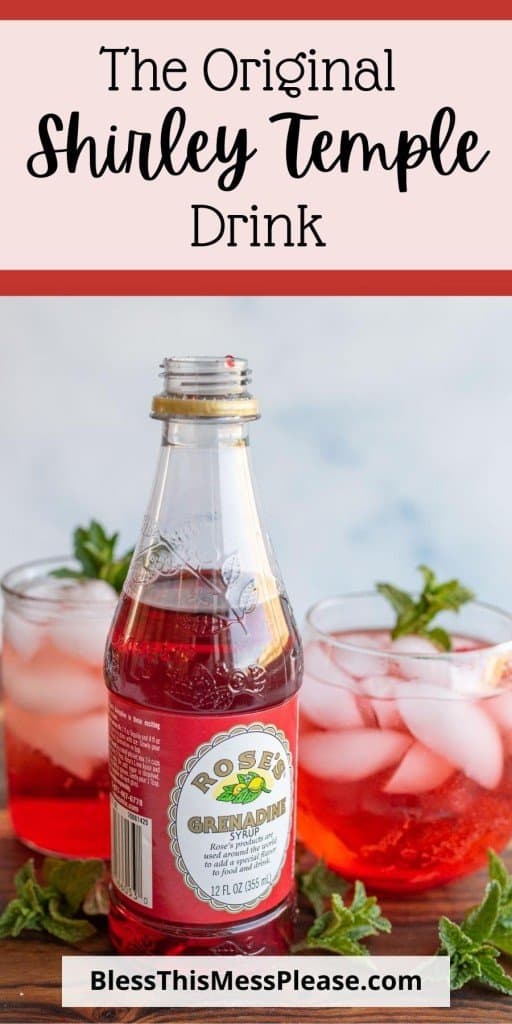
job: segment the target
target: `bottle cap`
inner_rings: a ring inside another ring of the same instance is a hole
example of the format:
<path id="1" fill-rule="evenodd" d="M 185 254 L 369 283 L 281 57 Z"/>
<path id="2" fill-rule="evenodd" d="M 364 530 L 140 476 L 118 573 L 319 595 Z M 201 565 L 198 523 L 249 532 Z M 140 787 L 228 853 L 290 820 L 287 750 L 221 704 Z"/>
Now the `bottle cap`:
<path id="1" fill-rule="evenodd" d="M 153 398 L 151 416 L 157 419 L 178 418 L 236 420 L 253 420 L 259 417 L 259 403 L 247 390 L 252 374 L 245 359 L 228 355 L 223 357 L 173 357 L 163 360 L 161 375 L 164 379 L 164 390 Z"/>

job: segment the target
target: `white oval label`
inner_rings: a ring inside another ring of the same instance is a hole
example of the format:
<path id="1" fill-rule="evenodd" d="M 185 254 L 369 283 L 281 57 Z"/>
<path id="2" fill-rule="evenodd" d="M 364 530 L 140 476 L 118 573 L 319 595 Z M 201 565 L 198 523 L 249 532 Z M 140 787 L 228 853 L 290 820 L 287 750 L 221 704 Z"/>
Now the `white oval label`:
<path id="1" fill-rule="evenodd" d="M 256 722 L 247 727 L 239 726 L 213 737 L 210 743 L 201 745 L 176 778 L 176 784 L 170 795 L 168 830 L 177 867 L 189 887 L 200 900 L 219 910 L 237 912 L 255 907 L 266 898 L 279 879 L 287 854 L 293 814 L 293 768 L 290 749 L 285 734 L 274 726 Z"/>

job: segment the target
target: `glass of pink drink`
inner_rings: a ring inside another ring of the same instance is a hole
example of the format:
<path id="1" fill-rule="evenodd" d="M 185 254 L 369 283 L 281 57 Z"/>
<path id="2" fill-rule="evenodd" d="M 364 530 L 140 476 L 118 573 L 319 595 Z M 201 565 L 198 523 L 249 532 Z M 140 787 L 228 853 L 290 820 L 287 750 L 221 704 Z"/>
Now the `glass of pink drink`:
<path id="1" fill-rule="evenodd" d="M 305 668 L 300 713 L 298 820 L 299 835 L 309 848 L 347 878 L 359 878 L 375 889 L 396 894 L 442 885 L 483 865 L 488 846 L 500 851 L 512 836 L 512 616 L 474 601 L 458 613 L 443 613 L 439 623 L 452 634 L 452 651 L 443 654 L 425 637 L 407 636 L 391 640 L 392 611 L 380 595 L 364 594 L 321 601 L 307 615 L 304 639 Z"/>
<path id="2" fill-rule="evenodd" d="M 107 694 L 103 679 L 103 653 L 117 598 L 115 591 L 102 580 L 78 581 L 51 577 L 52 570 L 64 566 L 78 568 L 70 559 L 52 559 L 13 569 L 3 578 L 4 613 L 2 663 L 6 756 L 10 814 L 16 835 L 30 847 L 48 853 L 81 857 L 109 857 L 109 811 L 107 753 Z"/>

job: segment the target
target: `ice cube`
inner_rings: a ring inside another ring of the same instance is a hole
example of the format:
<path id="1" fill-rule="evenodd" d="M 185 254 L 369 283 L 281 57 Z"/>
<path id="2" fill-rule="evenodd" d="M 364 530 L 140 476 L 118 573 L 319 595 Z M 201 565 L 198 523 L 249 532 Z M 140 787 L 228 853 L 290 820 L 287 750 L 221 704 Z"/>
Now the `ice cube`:
<path id="1" fill-rule="evenodd" d="M 48 600 L 52 602 L 64 599 L 68 593 L 76 587 L 76 581 L 69 579 L 60 579 L 56 577 L 47 576 L 38 578 L 27 585 L 25 593 L 29 599 L 34 597 L 42 601 Z"/>
<path id="2" fill-rule="evenodd" d="M 49 622 L 59 615 L 62 607 L 69 602 L 76 602 L 84 598 L 79 595 L 85 595 L 84 584 L 80 581 L 66 578 L 62 579 L 49 577 L 42 577 L 31 582 L 24 591 L 23 606 L 23 615 L 34 621 L 41 622 Z M 94 583 L 103 581 L 86 581 Z"/>
<path id="3" fill-rule="evenodd" d="M 392 641 L 390 630 L 376 630 L 364 635 L 370 639 L 370 646 L 374 646 L 378 650 L 386 651 L 390 649 Z"/>
<path id="4" fill-rule="evenodd" d="M 379 650 L 389 646 L 390 642 L 390 635 L 380 631 L 369 631 L 359 630 L 361 631 L 343 632 L 339 632 L 333 635 L 336 640 L 342 642 L 361 648 L 368 649 L 366 648 Z"/>
<path id="5" fill-rule="evenodd" d="M 466 637 L 459 636 L 455 634 L 451 634 L 452 651 L 457 652 L 470 651 L 477 650 L 480 646 L 476 641 Z"/>
<path id="6" fill-rule="evenodd" d="M 482 693 L 482 688 L 485 686 L 483 674 L 483 665 L 470 661 L 450 665 L 450 685 L 454 692 L 461 694 L 472 695 L 477 695 Z"/>
<path id="7" fill-rule="evenodd" d="M 451 665 L 449 659 L 443 658 L 438 648 L 424 636 L 406 635 L 398 638 L 391 643 L 391 654 L 395 653 L 401 655 L 395 662 L 395 668 L 405 679 L 418 679 L 424 682 L 439 686 L 450 686 L 450 673 Z"/>
<path id="8" fill-rule="evenodd" d="M 106 581 L 99 579 L 86 579 L 88 580 L 74 581 L 74 586 L 68 590 L 65 596 L 67 602 L 95 602 L 102 603 L 107 602 L 111 605 L 115 605 L 118 599 L 118 595 L 115 589 Z"/>
<path id="9" fill-rule="evenodd" d="M 392 700 L 384 700 L 374 699 L 371 703 L 378 725 L 383 729 L 391 729 L 404 730 L 405 726 L 397 707 L 396 702 Z"/>
<path id="10" fill-rule="evenodd" d="M 338 639 L 355 647 L 332 646 L 332 657 L 339 668 L 343 671 L 358 679 L 367 676 L 385 675 L 389 667 L 389 663 L 379 637 L 372 634 L 344 634 Z M 378 654 L 373 654 L 372 651 L 383 652 Z"/>
<path id="11" fill-rule="evenodd" d="M 336 781 L 355 781 L 372 775 L 398 762 L 413 741 L 409 735 L 393 730 L 367 728 L 359 728 L 337 732 L 319 732 L 307 734 L 301 741 L 299 752 L 300 765 L 308 772 L 318 778 Z"/>
<path id="12" fill-rule="evenodd" d="M 506 692 L 486 699 L 482 706 L 491 716 L 492 718 L 505 733 L 512 734 L 512 693 Z"/>
<path id="13" fill-rule="evenodd" d="M 301 706 L 305 714 L 317 725 L 324 728 L 335 728 L 354 727 L 364 725 L 364 720 L 353 691 L 354 685 L 353 679 L 337 667 L 329 656 L 325 646 L 320 643 L 314 642 L 307 645 L 304 654 L 304 675 L 300 695 Z"/>
<path id="14" fill-rule="evenodd" d="M 341 670 L 334 662 L 332 656 L 332 650 L 330 645 L 317 641 L 312 641 L 305 646 L 304 653 L 304 673 L 312 678 L 321 682 L 331 682 L 335 683 L 338 681 L 343 684 L 348 684 L 353 691 L 356 688 L 352 678 Z"/>
<path id="15" fill-rule="evenodd" d="M 52 763 L 79 778 L 85 780 L 91 777 L 95 769 L 107 759 L 108 750 L 107 737 L 107 709 L 75 719 L 58 715 L 37 715 L 14 705 L 9 701 L 6 707 L 6 724 L 15 736 L 30 747 L 46 756 Z"/>
<path id="16" fill-rule="evenodd" d="M 400 764 L 383 788 L 385 792 L 392 794 L 418 794 L 430 791 L 443 784 L 456 770 L 454 765 L 441 756 L 428 749 L 422 744 L 415 741 L 406 753 Z"/>
<path id="17" fill-rule="evenodd" d="M 38 744 L 44 732 L 42 726 L 44 722 L 44 716 L 35 716 L 33 712 L 27 711 L 6 699 L 5 704 L 5 725 L 16 737 L 31 747 L 37 749 L 41 749 Z"/>
<path id="18" fill-rule="evenodd" d="M 396 697 L 401 689 L 408 686 L 401 677 L 390 675 L 383 676 L 380 675 L 376 676 L 368 676 L 361 679 L 360 684 L 361 690 L 367 695 L 372 698 L 392 699 Z"/>
<path id="19" fill-rule="evenodd" d="M 467 776 L 485 788 L 492 789 L 497 786 L 501 778 L 503 766 L 503 752 L 500 734 L 493 720 L 486 714 L 481 705 L 467 699 L 451 696 L 448 690 L 415 682 L 414 686 L 415 696 L 400 696 L 397 701 L 399 711 L 407 727 L 417 739 L 435 753 L 446 759 L 465 772 Z"/>
<path id="20" fill-rule="evenodd" d="M 439 649 L 428 638 L 416 635 L 405 635 L 392 640 L 390 651 L 405 655 L 419 655 L 426 656 L 439 655 Z"/>
<path id="21" fill-rule="evenodd" d="M 106 638 L 116 605 L 117 593 L 106 581 L 96 579 L 83 581 L 45 577 L 35 580 L 26 590 L 26 598 L 14 607 L 6 608 L 4 620 L 4 635 L 7 642 L 26 660 L 33 657 L 41 645 L 46 634 L 51 635 L 59 648 L 99 666 L 102 662 Z"/>
<path id="22" fill-rule="evenodd" d="M 408 685 L 400 678 L 393 676 L 370 676 L 361 680 L 361 689 L 372 698 L 370 703 L 378 725 L 382 728 L 397 729 L 404 729 L 404 724 L 397 707 L 395 698 L 400 688 Z"/>
<path id="23" fill-rule="evenodd" d="M 108 760 L 108 718 L 106 712 L 102 711 L 86 715 L 76 719 L 62 719 L 53 726 L 51 740 L 53 746 L 49 755 L 54 763 L 76 776 L 85 780 L 91 777 L 97 767 Z"/>
<path id="24" fill-rule="evenodd" d="M 81 609 L 75 609 L 71 606 L 65 606 L 59 616 L 50 627 L 50 632 L 53 642 L 58 649 L 73 656 L 84 660 L 94 666 L 102 666 L 107 637 L 115 609 L 115 602 L 104 602 L 89 613 Z"/>
<path id="25" fill-rule="evenodd" d="M 14 703 L 23 709 L 41 714 L 78 714 L 105 706 L 107 694 L 101 674 L 69 662 L 66 658 L 57 656 L 55 652 L 43 650 L 30 662 L 26 662 L 6 649 L 4 653 L 2 674 L 5 691 Z"/>
<path id="26" fill-rule="evenodd" d="M 45 637 L 45 624 L 32 621 L 10 609 L 6 608 L 4 614 L 3 635 L 4 643 L 8 644 L 26 661 L 30 660 L 36 653 L 40 647 Z"/>
<path id="27" fill-rule="evenodd" d="M 26 587 L 24 592 L 28 598 L 36 597 L 40 600 L 49 602 L 84 601 L 100 602 L 117 600 L 118 596 L 116 591 L 107 581 L 99 579 L 79 579 L 68 577 L 41 576 L 31 581 Z"/>

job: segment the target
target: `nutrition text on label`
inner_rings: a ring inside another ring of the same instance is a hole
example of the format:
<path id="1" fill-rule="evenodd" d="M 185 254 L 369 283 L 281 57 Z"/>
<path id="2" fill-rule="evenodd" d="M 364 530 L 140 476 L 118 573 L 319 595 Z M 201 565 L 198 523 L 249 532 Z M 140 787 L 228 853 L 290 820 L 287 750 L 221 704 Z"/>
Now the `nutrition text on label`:
<path id="1" fill-rule="evenodd" d="M 153 720 L 145 720 L 111 703 L 110 710 L 111 752 L 110 769 L 114 794 L 125 801 L 130 808 L 137 810 L 143 807 L 143 799 L 138 793 L 140 785 L 148 785 L 157 789 L 160 783 L 160 758 L 161 742 L 159 734 L 160 724 Z"/>

